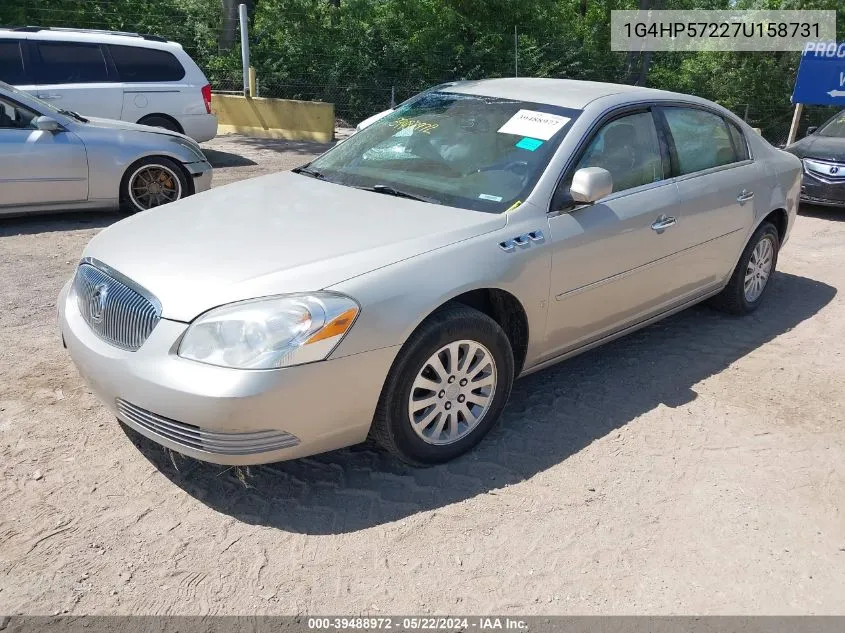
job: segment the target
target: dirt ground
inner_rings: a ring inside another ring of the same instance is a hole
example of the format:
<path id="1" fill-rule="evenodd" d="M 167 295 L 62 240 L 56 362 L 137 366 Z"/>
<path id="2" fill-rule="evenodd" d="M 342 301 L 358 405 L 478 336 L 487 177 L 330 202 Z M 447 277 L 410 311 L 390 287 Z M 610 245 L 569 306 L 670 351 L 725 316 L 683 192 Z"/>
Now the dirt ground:
<path id="1" fill-rule="evenodd" d="M 235 470 L 167 456 L 157 445 L 127 434 L 89 392 L 60 343 L 55 322 L 55 299 L 89 238 L 116 219 L 107 213 L 0 220 L 0 613 L 13 614 L 458 614 L 764 614 L 845 613 L 845 296 L 845 212 L 805 208 L 782 255 L 766 304 L 751 317 L 736 319 L 697 307 L 610 345 L 519 381 L 502 422 L 475 452 L 449 465 L 412 470 L 365 446 L 298 461 Z M 230 137 L 207 144 L 217 185 L 300 164 L 321 146 Z"/>

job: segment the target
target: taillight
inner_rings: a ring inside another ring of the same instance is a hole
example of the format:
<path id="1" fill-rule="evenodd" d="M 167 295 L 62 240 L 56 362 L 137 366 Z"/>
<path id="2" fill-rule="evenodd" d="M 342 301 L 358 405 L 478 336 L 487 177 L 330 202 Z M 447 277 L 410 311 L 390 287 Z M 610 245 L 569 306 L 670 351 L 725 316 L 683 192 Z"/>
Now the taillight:
<path id="1" fill-rule="evenodd" d="M 201 90 L 207 113 L 211 114 L 211 107 L 212 89 L 210 84 L 206 84 Z"/>

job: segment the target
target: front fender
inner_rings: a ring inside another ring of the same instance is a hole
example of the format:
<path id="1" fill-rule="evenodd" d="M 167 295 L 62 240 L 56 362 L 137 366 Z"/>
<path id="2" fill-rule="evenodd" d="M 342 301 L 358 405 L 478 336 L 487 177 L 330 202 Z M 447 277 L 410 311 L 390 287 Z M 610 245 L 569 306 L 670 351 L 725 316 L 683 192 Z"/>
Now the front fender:
<path id="1" fill-rule="evenodd" d="M 355 298 L 362 307 L 361 313 L 352 329 L 334 353 L 333 358 L 404 344 L 423 320 L 444 304 L 468 291 L 487 288 L 499 289 L 510 293 L 520 301 L 528 319 L 529 340 L 525 366 L 529 365 L 540 353 L 546 329 L 545 324 L 550 278 L 551 252 L 546 241 L 533 243 L 510 252 L 501 249 L 499 243 L 516 235 L 542 229 L 542 224 L 534 220 L 522 228 L 510 223 L 502 229 L 440 248 L 345 281 L 330 288 Z"/>

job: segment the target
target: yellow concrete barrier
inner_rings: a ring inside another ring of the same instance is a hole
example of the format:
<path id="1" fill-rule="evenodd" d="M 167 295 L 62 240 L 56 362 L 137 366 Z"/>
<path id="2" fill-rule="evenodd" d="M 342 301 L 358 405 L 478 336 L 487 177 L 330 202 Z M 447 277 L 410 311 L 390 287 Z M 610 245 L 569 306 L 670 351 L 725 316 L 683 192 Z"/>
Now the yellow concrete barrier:
<path id="1" fill-rule="evenodd" d="M 304 140 L 328 143 L 332 141 L 334 136 L 334 105 L 329 103 L 265 98 L 249 98 L 239 95 L 228 95 L 215 93 L 212 97 L 212 108 L 218 118 L 218 134 L 237 133 L 264 138 L 277 138 L 291 140 Z"/>

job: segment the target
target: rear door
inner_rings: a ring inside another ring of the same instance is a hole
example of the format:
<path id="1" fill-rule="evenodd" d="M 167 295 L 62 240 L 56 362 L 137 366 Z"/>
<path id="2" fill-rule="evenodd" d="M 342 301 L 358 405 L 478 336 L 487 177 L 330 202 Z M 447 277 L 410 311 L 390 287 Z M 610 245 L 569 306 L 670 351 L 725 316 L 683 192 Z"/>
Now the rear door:
<path id="1" fill-rule="evenodd" d="M 694 106 L 662 106 L 658 112 L 666 127 L 679 201 L 676 231 L 684 249 L 683 256 L 678 262 L 678 278 L 689 292 L 720 284 L 733 269 L 755 219 L 755 204 L 763 203 L 765 174 L 758 163 L 752 160 L 742 132 L 718 113 Z"/>
<path id="2" fill-rule="evenodd" d="M 88 164 L 84 145 L 76 135 L 67 131 L 52 132 L 37 130 L 33 121 L 39 114 L 0 94 L 0 213 L 10 207 L 45 204 L 81 202 L 88 198 Z"/>
<path id="3" fill-rule="evenodd" d="M 165 114 L 175 117 L 191 114 L 206 113 L 199 86 L 189 92 L 193 99 L 186 99 L 187 87 L 183 85 L 186 74 L 186 70 L 174 54 L 165 50 L 134 45 L 122 45 L 108 44 L 107 48 L 123 86 L 122 119 L 135 122 L 150 114 Z M 197 102 L 198 110 L 193 112 L 185 106 L 188 101 Z"/>
<path id="4" fill-rule="evenodd" d="M 59 108 L 75 111 L 85 116 L 120 119 L 123 102 L 123 90 L 114 70 L 108 62 L 102 44 L 83 42 L 30 40 L 30 57 L 33 62 L 37 96 Z"/>

